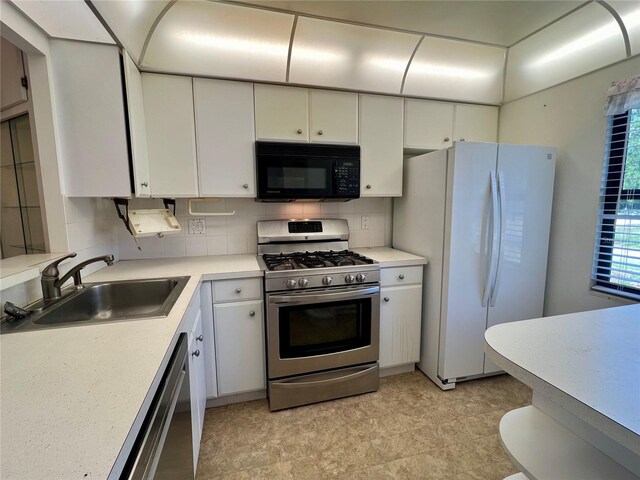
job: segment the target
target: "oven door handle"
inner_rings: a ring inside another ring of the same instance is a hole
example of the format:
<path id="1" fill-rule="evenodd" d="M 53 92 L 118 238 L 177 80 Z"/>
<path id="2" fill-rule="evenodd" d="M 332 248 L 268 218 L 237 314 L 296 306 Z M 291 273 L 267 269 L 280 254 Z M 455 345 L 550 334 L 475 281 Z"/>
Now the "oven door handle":
<path id="1" fill-rule="evenodd" d="M 298 304 L 321 303 L 345 299 L 356 299 L 368 296 L 379 295 L 380 290 L 379 286 L 335 292 L 324 292 L 316 294 L 301 294 L 277 295 L 269 296 L 269 304 L 281 305 L 282 304 L 293 305 Z"/>

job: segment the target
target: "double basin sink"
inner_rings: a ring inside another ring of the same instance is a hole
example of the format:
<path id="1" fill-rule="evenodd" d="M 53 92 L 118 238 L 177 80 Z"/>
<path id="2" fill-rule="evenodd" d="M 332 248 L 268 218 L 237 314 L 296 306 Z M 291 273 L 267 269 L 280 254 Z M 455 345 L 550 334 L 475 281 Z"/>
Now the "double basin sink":
<path id="1" fill-rule="evenodd" d="M 61 299 L 49 304 L 39 301 L 26 308 L 33 312 L 24 318 L 12 320 L 7 319 L 0 324 L 0 334 L 100 323 L 167 316 L 183 290 L 190 277 L 179 277 L 124 281 L 93 283 L 86 283 L 82 289 L 67 291 Z"/>

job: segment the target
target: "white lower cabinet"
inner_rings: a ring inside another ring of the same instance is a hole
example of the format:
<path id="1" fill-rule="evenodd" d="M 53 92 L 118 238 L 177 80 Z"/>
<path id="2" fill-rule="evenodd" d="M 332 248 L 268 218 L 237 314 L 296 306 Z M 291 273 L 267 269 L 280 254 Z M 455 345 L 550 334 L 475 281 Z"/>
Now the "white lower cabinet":
<path id="1" fill-rule="evenodd" d="M 422 290 L 421 275 L 418 282 L 411 285 L 394 286 L 385 286 L 384 277 L 382 274 L 383 281 L 380 292 L 381 301 L 380 316 L 380 345 L 379 364 L 381 368 L 398 366 L 418 362 L 420 357 Z M 411 274 L 418 268 L 422 271 L 422 267 L 402 267 L 404 268 L 383 269 L 382 273 L 386 270 L 392 271 L 395 276 L 402 277 L 402 281 L 412 278 Z"/>
<path id="2" fill-rule="evenodd" d="M 243 302 L 219 304 L 214 304 L 214 324 L 215 348 L 217 368 L 218 394 L 225 395 L 266 389 L 265 350 L 263 315 L 263 300 L 255 300 Z"/>
<path id="3" fill-rule="evenodd" d="M 189 333 L 189 373 L 193 435 L 194 455 L 194 466 L 197 466 L 197 459 L 202 432 L 206 405 L 206 371 L 203 338 L 203 333 L 202 310 L 198 308 L 192 330 Z"/>

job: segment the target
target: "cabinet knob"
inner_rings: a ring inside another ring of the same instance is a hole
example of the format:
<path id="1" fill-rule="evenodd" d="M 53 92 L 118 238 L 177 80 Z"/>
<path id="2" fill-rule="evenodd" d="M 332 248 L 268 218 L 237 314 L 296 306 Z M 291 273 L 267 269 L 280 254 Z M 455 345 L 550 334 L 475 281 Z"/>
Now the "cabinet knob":
<path id="1" fill-rule="evenodd" d="M 370 184 L 367 184 L 366 187 L 366 189 L 371 189 L 372 188 Z"/>
<path id="2" fill-rule="evenodd" d="M 300 135 L 301 134 L 303 133 L 302 129 L 299 129 L 295 132 Z"/>
<path id="3" fill-rule="evenodd" d="M 196 340 L 202 342 L 203 340 L 203 336 L 202 334 L 197 337 L 196 336 Z"/>
<path id="4" fill-rule="evenodd" d="M 405 278 L 404 274 L 401 274 L 397 277 L 401 280 L 403 280 Z"/>
<path id="5" fill-rule="evenodd" d="M 461 139 L 459 140 L 464 142 L 465 140 L 465 138 L 459 138 Z"/>
<path id="6" fill-rule="evenodd" d="M 249 187 L 249 186 L 246 182 L 244 185 L 243 183 L 243 188 L 246 189 L 250 188 Z"/>
<path id="7" fill-rule="evenodd" d="M 148 187 L 148 182 L 144 181 L 146 182 L 142 182 L 141 185 L 143 187 Z"/>
<path id="8" fill-rule="evenodd" d="M 240 294 L 242 290 L 240 289 L 242 288 L 236 288 L 235 291 L 236 294 Z"/>
<path id="9" fill-rule="evenodd" d="M 450 141 L 450 138 L 449 137 L 445 137 L 443 140 L 444 143 L 446 143 Z"/>
<path id="10" fill-rule="evenodd" d="M 249 316 L 252 317 L 256 316 L 255 315 L 255 311 L 251 311 L 250 313 L 249 311 Z"/>
<path id="11" fill-rule="evenodd" d="M 387 302 L 389 302 L 390 298 L 389 300 L 389 297 L 384 297 L 384 301 Z"/>
<path id="12" fill-rule="evenodd" d="M 196 350 L 192 352 L 192 355 L 196 357 L 199 357 L 200 353 L 199 349 L 196 349 Z"/>
<path id="13" fill-rule="evenodd" d="M 321 130 L 320 130 L 316 133 L 321 136 L 322 134 L 323 136 L 323 131 Z"/>

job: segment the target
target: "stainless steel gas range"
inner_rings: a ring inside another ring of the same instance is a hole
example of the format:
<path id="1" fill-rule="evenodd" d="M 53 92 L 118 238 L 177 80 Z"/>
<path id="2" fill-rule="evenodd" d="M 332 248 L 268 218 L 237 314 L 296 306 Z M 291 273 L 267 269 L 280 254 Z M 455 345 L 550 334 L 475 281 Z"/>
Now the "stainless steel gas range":
<path id="1" fill-rule="evenodd" d="M 340 219 L 319 219 L 315 220 L 274 220 L 258 222 L 258 251 L 265 270 L 267 352 L 269 399 L 271 411 L 378 390 L 379 384 L 378 362 L 380 306 L 379 265 L 371 259 L 348 250 L 349 229 L 347 221 Z"/>

